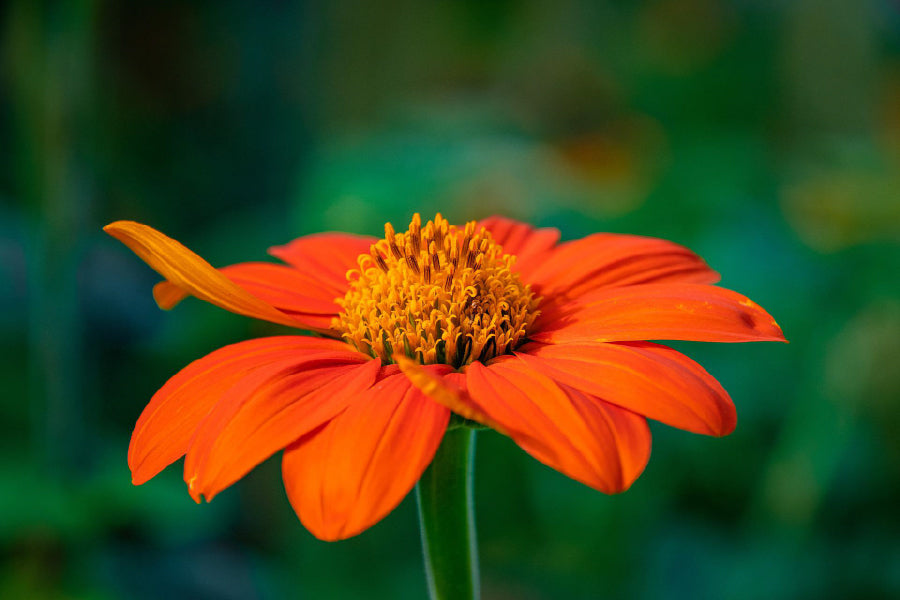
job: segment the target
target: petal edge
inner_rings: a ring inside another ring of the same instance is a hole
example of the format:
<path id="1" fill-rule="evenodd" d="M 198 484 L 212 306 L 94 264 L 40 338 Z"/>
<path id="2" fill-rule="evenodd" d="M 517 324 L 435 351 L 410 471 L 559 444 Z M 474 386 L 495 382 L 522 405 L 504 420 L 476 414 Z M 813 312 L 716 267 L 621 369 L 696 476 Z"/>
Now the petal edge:
<path id="1" fill-rule="evenodd" d="M 146 225 L 131 221 L 117 221 L 104 227 L 104 231 L 127 246 L 153 269 L 178 287 L 201 299 L 234 313 L 293 327 L 304 327 L 301 323 L 250 293 L 230 280 L 199 256 L 177 241 Z"/>

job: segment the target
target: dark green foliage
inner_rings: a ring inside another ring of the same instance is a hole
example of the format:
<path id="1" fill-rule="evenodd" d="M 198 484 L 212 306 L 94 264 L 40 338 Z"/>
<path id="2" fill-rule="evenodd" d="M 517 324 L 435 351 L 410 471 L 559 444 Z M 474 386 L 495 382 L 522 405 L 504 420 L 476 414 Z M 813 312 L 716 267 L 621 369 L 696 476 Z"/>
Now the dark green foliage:
<path id="1" fill-rule="evenodd" d="M 216 265 L 265 258 L 265 248 L 317 230 L 345 230 L 380 235 L 385 219 L 405 225 L 414 210 L 460 221 L 498 212 L 561 229 L 567 239 L 603 230 L 666 237 L 695 249 L 723 274 L 723 283 L 757 301 L 779 320 L 791 344 L 677 345 L 718 377 L 738 405 L 739 428 L 727 439 L 711 439 L 656 426 L 650 466 L 629 492 L 608 498 L 540 465 L 496 432 L 478 432 L 475 499 L 484 598 L 900 598 L 900 284 L 900 78 L 900 14 L 892 2 L 728 2 L 721 0 L 502 2 L 179 3 L 49 2 L 18 0 L 0 9 L 0 598 L 414 598 L 426 595 L 414 499 L 358 538 L 332 545 L 317 541 L 302 528 L 284 496 L 277 457 L 205 506 L 192 504 L 176 464 L 144 486 L 132 487 L 125 457 L 132 426 L 154 391 L 183 365 L 226 343 L 284 331 L 189 300 L 170 313 L 158 312 L 149 293 L 156 275 L 99 229 L 116 218 L 144 221 L 181 240 Z"/>

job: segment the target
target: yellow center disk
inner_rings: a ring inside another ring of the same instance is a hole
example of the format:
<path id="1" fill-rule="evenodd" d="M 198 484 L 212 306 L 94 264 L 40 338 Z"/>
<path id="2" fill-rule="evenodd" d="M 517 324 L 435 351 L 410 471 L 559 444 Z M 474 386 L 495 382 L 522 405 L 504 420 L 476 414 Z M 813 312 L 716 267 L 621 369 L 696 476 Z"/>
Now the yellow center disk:
<path id="1" fill-rule="evenodd" d="M 341 331 L 344 339 L 360 350 L 389 363 L 396 351 L 422 364 L 445 363 L 458 367 L 510 352 L 525 339 L 526 332 L 538 314 L 537 307 L 539 300 L 511 269 L 516 257 L 505 253 L 488 231 L 473 221 L 461 228 L 451 225 L 439 214 L 422 227 L 420 214 L 415 214 L 407 232 L 397 234 L 389 222 L 385 226 L 385 238 L 372 245 L 369 253 L 358 257 L 359 268 L 348 272 L 350 288 L 344 298 L 336 300 L 344 308 L 332 326 Z"/>

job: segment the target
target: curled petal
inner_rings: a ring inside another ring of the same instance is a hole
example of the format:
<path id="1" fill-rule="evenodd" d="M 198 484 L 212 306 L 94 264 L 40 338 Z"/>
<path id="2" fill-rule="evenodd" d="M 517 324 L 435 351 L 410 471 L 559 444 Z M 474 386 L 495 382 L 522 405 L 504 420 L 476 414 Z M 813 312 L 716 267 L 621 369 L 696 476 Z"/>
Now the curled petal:
<path id="1" fill-rule="evenodd" d="M 753 301 L 738 293 L 727 289 L 706 285 L 674 284 L 652 284 L 600 289 L 585 295 L 555 312 L 540 317 L 529 337 L 533 340 L 550 343 L 567 343 L 601 341 L 676 340 L 722 342 L 785 341 L 783 333 L 771 315 Z"/>
<path id="2" fill-rule="evenodd" d="M 303 323 L 279 310 L 233 282 L 203 259 L 175 240 L 148 226 L 130 221 L 118 221 L 104 227 L 104 231 L 124 243 L 152 268 L 183 291 L 231 312 L 292 327 L 303 327 Z"/>
<path id="3" fill-rule="evenodd" d="M 191 439 L 199 425 L 223 395 L 244 378 L 263 368 L 285 367 L 315 360 L 327 359 L 348 362 L 360 362 L 368 358 L 350 349 L 346 344 L 333 340 L 296 336 L 280 336 L 250 340 L 223 347 L 191 363 L 168 380 L 146 406 L 135 426 L 128 452 L 128 462 L 135 485 L 144 483 L 187 452 Z"/>
<path id="4" fill-rule="evenodd" d="M 274 365 L 244 378 L 226 392 L 200 425 L 193 438 L 185 460 L 185 478 L 192 496 L 198 502 L 202 494 L 208 500 L 243 476 L 262 461 L 339 414 L 362 392 L 373 385 L 381 363 L 376 359 L 360 364 L 348 364 L 342 361 L 308 362 L 286 366 Z"/>
<path id="5" fill-rule="evenodd" d="M 466 418 L 483 424 L 505 434 L 501 424 L 494 421 L 475 404 L 465 393 L 465 375 L 461 373 L 449 372 L 449 367 L 445 373 L 432 367 L 424 366 L 402 355 L 398 355 L 393 358 L 401 370 L 409 379 L 425 396 L 449 409 L 454 413 Z"/>
<path id="6" fill-rule="evenodd" d="M 387 369 L 390 374 L 364 392 L 343 412 L 325 425 L 300 439 L 285 451 L 283 461 L 283 476 L 289 500 L 304 526 L 318 538 L 331 541 L 354 536 L 376 523 L 393 510 L 413 487 L 434 456 L 449 421 L 450 411 L 424 397 L 402 373 Z"/>
<path id="7" fill-rule="evenodd" d="M 289 266 L 267 263 L 241 263 L 217 269 L 227 278 L 256 297 L 272 305 L 280 311 L 305 323 L 317 330 L 325 330 L 330 327 L 331 321 L 339 312 L 340 308 L 335 302 L 336 294 L 330 284 L 323 283 L 311 273 L 305 273 Z M 169 310 L 189 294 L 169 281 L 162 281 L 153 288 L 154 297 L 161 308 Z"/>
<path id="8" fill-rule="evenodd" d="M 472 402 L 494 422 L 498 423 L 517 444 L 538 460 L 576 480 L 605 493 L 618 493 L 628 488 L 644 469 L 649 458 L 651 438 L 646 421 L 643 417 L 567 386 L 558 384 L 519 359 L 498 360 L 486 367 L 478 363 L 470 364 L 466 374 L 466 386 Z"/>
<path id="9" fill-rule="evenodd" d="M 698 364 L 679 352 L 667 347 L 647 342 L 628 342 L 624 343 L 579 343 L 555 345 L 528 344 L 520 348 L 516 354 L 535 369 L 562 383 L 651 419 L 682 429 L 707 435 L 722 436 L 732 432 L 736 424 L 736 412 L 733 402 L 721 385 Z"/>
<path id="10" fill-rule="evenodd" d="M 362 254 L 368 253 L 371 245 L 377 241 L 375 237 L 332 232 L 310 235 L 298 238 L 285 245 L 270 248 L 269 253 L 305 273 L 313 273 L 321 284 L 328 287 L 335 297 L 343 297 L 348 289 L 347 271 L 358 268 L 357 258 Z"/>

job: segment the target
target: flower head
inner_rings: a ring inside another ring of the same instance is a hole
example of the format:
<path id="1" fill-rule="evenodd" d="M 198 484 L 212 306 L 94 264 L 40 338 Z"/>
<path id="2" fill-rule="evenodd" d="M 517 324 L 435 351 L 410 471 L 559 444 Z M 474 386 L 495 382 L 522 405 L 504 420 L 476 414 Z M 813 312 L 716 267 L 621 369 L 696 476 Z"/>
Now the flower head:
<path id="1" fill-rule="evenodd" d="M 423 225 L 418 214 L 403 233 L 386 224 L 384 239 L 333 233 L 303 237 L 269 252 L 286 263 L 242 263 L 217 269 L 177 242 L 144 225 L 121 220 L 105 228 L 167 279 L 153 289 L 158 305 L 169 309 L 189 294 L 236 313 L 321 334 L 317 336 L 287 335 L 244 341 L 219 349 L 182 369 L 155 394 L 137 422 L 128 453 L 134 483 L 143 483 L 183 455 L 186 482 L 193 499 L 210 498 L 283 448 L 283 477 L 290 501 L 302 522 L 317 537 L 330 540 L 354 536 L 384 517 L 403 499 L 429 464 L 454 413 L 498 430 L 540 461 L 597 490 L 612 494 L 627 489 L 644 469 L 650 453 L 649 418 L 692 432 L 720 436 L 732 432 L 736 421 L 735 407 L 725 390 L 702 367 L 674 349 L 644 340 L 784 341 L 781 331 L 768 312 L 738 293 L 712 285 L 719 277 L 695 253 L 668 241 L 635 236 L 602 234 L 560 244 L 558 232 L 498 217 L 454 227 L 439 215 Z"/>
<path id="2" fill-rule="evenodd" d="M 504 252 L 488 230 L 471 221 L 461 228 L 453 227 L 439 215 L 423 227 L 418 214 L 414 217 L 407 232 L 397 235 L 389 222 L 385 227 L 385 238 L 372 245 L 369 253 L 359 256 L 359 268 L 348 272 L 349 290 L 338 303 L 343 309 L 331 327 L 358 350 L 391 363 L 395 350 L 422 364 L 446 363 L 458 368 L 476 361 L 483 362 L 509 352 L 523 341 L 537 314 L 538 299 L 513 269 L 515 257 Z"/>

